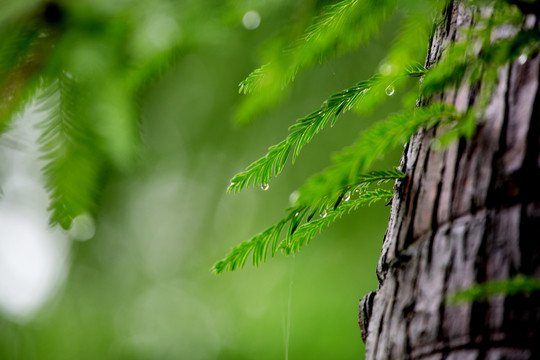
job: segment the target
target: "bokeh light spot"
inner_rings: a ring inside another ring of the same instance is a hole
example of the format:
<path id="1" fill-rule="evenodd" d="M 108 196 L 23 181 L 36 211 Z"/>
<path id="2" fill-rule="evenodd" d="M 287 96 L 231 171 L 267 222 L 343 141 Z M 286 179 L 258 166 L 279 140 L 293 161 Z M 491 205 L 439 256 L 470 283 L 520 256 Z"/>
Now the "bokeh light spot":
<path id="1" fill-rule="evenodd" d="M 261 18 L 258 12 L 252 10 L 247 12 L 244 14 L 242 21 L 244 27 L 249 30 L 253 30 L 259 27 L 261 20 Z"/>

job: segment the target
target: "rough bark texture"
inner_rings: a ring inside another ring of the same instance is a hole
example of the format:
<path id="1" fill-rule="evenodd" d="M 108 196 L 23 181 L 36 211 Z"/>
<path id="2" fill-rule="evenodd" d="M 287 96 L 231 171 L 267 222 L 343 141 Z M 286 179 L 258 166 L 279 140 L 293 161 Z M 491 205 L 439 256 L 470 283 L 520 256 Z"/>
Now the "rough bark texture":
<path id="1" fill-rule="evenodd" d="M 499 80 L 483 120 L 473 138 L 456 142 L 444 150 L 435 150 L 432 144 L 433 133 L 424 131 L 416 135 L 405 148 L 401 166 L 409 178 L 396 184 L 396 193 L 377 271 L 379 289 L 361 301 L 360 320 L 363 332 L 367 332 L 366 359 L 471 359 L 540 359 L 540 297 L 538 293 L 509 296 L 497 295 L 485 301 L 448 305 L 445 301 L 448 295 L 477 283 L 514 276 L 520 273 L 540 278 L 540 170 L 539 57 L 535 56 L 524 63 L 516 62 L 499 70 Z M 458 28 L 474 23 L 474 15 L 458 3 L 450 7 L 447 16 L 447 24 L 435 34 L 427 62 L 435 62 L 445 45 L 459 37 Z M 445 99 L 460 109 L 466 108 L 475 100 L 476 90 L 463 85 L 458 91 L 444 95 Z M 524 20 L 524 27 L 538 26 L 536 18 L 531 14 Z"/>

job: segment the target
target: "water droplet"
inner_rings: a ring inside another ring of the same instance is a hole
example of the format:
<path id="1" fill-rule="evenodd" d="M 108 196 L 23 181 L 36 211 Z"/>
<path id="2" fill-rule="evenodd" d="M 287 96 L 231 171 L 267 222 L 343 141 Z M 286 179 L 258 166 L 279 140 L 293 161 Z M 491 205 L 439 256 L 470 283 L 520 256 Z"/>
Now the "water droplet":
<path id="1" fill-rule="evenodd" d="M 343 198 L 343 202 L 344 200 L 345 202 L 350 200 L 351 196 L 351 192 L 349 191 L 348 191 L 344 194 Z"/>
<path id="2" fill-rule="evenodd" d="M 324 211 L 320 214 L 321 218 L 325 218 L 327 215 L 327 211 L 326 210 L 322 210 Z"/>
<path id="3" fill-rule="evenodd" d="M 295 217 L 298 217 L 299 216 L 299 212 L 296 212 L 295 215 Z"/>
<path id="4" fill-rule="evenodd" d="M 394 94 L 395 90 L 395 88 L 391 85 L 389 85 L 385 90 L 386 95 L 388 96 L 392 96 Z"/>
<path id="5" fill-rule="evenodd" d="M 264 183 L 262 184 L 261 185 L 261 189 L 265 191 L 269 189 L 269 185 L 265 183 Z"/>
<path id="6" fill-rule="evenodd" d="M 518 57 L 517 62 L 521 65 L 525 64 L 528 59 L 527 55 L 523 54 L 522 54 Z"/>

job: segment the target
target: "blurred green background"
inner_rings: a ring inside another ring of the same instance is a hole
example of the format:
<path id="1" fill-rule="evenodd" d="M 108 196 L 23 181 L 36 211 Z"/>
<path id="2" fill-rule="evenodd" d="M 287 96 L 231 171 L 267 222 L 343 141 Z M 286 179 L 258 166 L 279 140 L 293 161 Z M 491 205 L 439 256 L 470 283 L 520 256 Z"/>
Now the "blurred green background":
<path id="1" fill-rule="evenodd" d="M 261 64 L 261 55 L 274 38 L 301 31 L 322 4 L 313 1 L 300 5 L 284 1 L 188 2 L 194 19 L 190 25 L 200 37 L 175 60 L 174 65 L 145 89 L 141 98 L 143 150 L 135 166 L 128 171 L 111 173 L 103 188 L 95 236 L 87 241 L 59 242 L 62 256 L 54 261 L 64 264 L 51 296 L 28 315 L 16 314 L 4 305 L 0 321 L 0 359 L 280 359 L 363 359 L 363 346 L 357 322 L 358 300 L 377 285 L 375 271 L 390 209 L 379 204 L 347 216 L 320 235 L 294 257 L 277 256 L 258 268 L 251 267 L 217 276 L 209 271 L 214 262 L 225 256 L 232 247 L 282 218 L 291 194 L 310 175 L 329 165 L 332 153 L 353 142 L 360 131 L 398 106 L 399 96 L 394 96 L 385 108 L 365 118 L 352 113 L 342 116 L 335 127 L 326 129 L 305 148 L 294 166 L 288 165 L 267 191 L 252 188 L 231 196 L 224 193 L 232 176 L 263 155 L 268 147 L 286 137 L 289 124 L 316 109 L 330 95 L 372 75 L 383 58 L 395 31 L 390 24 L 373 43 L 301 73 L 291 87 L 290 95 L 272 111 L 260 115 L 252 125 L 243 128 L 234 124 L 234 115 L 242 96 L 238 94 L 238 83 Z M 247 30 L 241 19 L 250 10 L 260 13 L 260 27 Z M 396 166 L 400 155 L 397 150 L 381 169 Z M 19 239 L 3 236 L 4 248 Z M 17 280 L 4 278 L 4 292 Z M 25 259 L 16 259 L 20 266 L 32 267 Z M 3 144 L 3 162 L 10 161 Z M 37 116 L 28 110 L 23 117 Z"/>

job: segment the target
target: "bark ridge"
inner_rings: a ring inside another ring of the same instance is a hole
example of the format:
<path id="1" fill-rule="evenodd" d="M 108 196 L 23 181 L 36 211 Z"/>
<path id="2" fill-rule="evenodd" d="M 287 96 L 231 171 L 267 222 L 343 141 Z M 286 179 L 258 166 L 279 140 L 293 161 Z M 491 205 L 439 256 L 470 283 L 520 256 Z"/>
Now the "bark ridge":
<path id="1" fill-rule="evenodd" d="M 365 359 L 422 359 L 426 360 L 459 359 L 540 359 L 540 297 L 538 293 L 507 297 L 499 295 L 480 302 L 451 305 L 445 301 L 448 295 L 477 283 L 523 274 L 540 277 L 540 169 L 539 56 L 517 62 L 500 69 L 498 83 L 476 134 L 472 139 L 455 142 L 443 151 L 433 149 L 433 131 L 421 131 L 406 145 L 400 167 L 409 177 L 397 182 L 389 224 L 377 270 L 379 289 L 362 300 L 359 319 L 367 334 Z M 462 3 L 456 2 L 447 13 L 447 25 L 440 28 L 434 38 L 428 57 L 428 64 L 436 61 L 445 45 L 459 37 L 459 27 L 473 23 L 474 15 Z M 444 94 L 444 99 L 461 110 L 475 101 L 475 90 L 463 85 L 456 91 Z M 533 15 L 529 15 L 524 23 L 538 25 Z"/>

